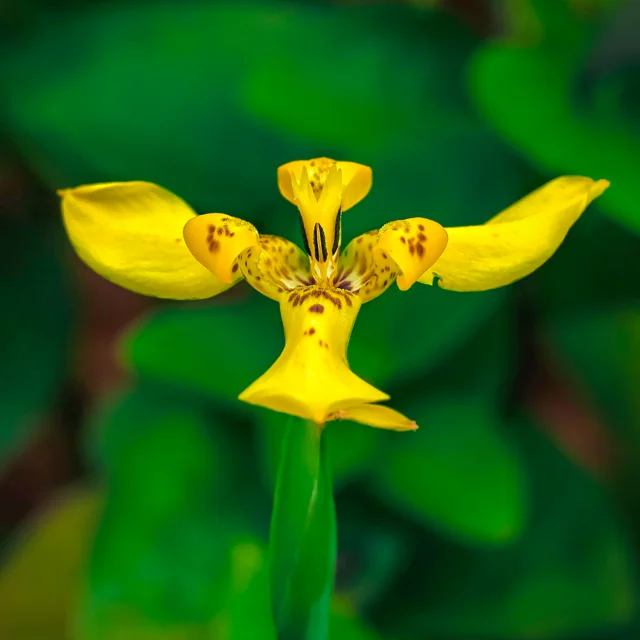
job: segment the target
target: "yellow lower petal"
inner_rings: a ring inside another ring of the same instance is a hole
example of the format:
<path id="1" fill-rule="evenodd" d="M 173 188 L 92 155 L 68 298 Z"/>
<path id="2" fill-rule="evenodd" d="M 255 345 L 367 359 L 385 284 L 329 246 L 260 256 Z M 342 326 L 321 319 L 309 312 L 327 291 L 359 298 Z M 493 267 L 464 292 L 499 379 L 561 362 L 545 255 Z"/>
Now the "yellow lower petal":
<path id="1" fill-rule="evenodd" d="M 610 184 L 605 180 L 596 181 L 585 177 L 562 177 L 553 180 L 527 196 L 495 217 L 484 225 L 464 227 L 448 228 L 449 242 L 443 254 L 418 281 L 427 284 L 437 284 L 442 288 L 459 291 L 480 291 L 505 286 L 530 274 L 552 256 L 563 240 L 569 230 L 592 200 L 599 196 Z"/>
<path id="2" fill-rule="evenodd" d="M 374 427 L 398 431 L 413 431 L 417 430 L 418 426 L 415 421 L 411 420 L 402 414 L 386 406 L 370 404 L 365 404 L 338 411 L 330 416 L 328 420 L 348 420 Z"/>
<path id="3" fill-rule="evenodd" d="M 211 297 L 227 289 L 231 285 L 215 278 L 196 260 L 185 245 L 182 232 L 184 225 L 196 215 L 186 203 L 174 194 L 154 184 L 145 182 L 120 182 L 88 185 L 60 191 L 64 224 L 72 244 L 80 258 L 97 273 L 116 284 L 141 294 L 162 298 L 183 299 L 199 299 Z"/>
<path id="4" fill-rule="evenodd" d="M 388 395 L 380 391 L 357 376 L 350 370 L 346 355 L 350 334 L 361 305 L 359 298 L 350 292 L 309 286 L 298 288 L 281 297 L 281 310 L 285 335 L 285 346 L 281 355 L 268 371 L 245 390 L 239 397 L 243 401 L 314 421 L 319 424 L 325 423 L 329 415 L 343 409 L 388 399 Z"/>

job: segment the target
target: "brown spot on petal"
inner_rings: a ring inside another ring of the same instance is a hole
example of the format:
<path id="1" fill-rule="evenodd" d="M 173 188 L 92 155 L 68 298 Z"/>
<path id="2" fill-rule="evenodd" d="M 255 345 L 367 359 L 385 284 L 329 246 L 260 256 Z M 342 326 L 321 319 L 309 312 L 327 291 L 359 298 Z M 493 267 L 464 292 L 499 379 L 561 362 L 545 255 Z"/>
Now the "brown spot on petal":
<path id="1" fill-rule="evenodd" d="M 414 255 L 416 250 L 415 247 L 416 246 L 410 245 L 409 247 L 409 251 L 411 255 Z"/>
<path id="2" fill-rule="evenodd" d="M 308 329 L 308 335 L 312 335 L 315 334 L 316 330 L 314 327 L 312 327 Z"/>
<path id="3" fill-rule="evenodd" d="M 424 231 L 425 228 L 423 224 L 420 224 L 419 223 L 418 228 L 420 231 Z"/>
<path id="4" fill-rule="evenodd" d="M 400 236 L 400 241 L 404 244 L 406 244 L 406 240 L 405 236 Z"/>
<path id="5" fill-rule="evenodd" d="M 224 229 L 221 227 L 220 226 L 217 230 L 217 233 L 218 235 L 222 235 L 224 233 Z"/>
<path id="6" fill-rule="evenodd" d="M 425 252 L 425 249 L 423 245 L 422 244 L 418 244 L 416 247 L 418 257 L 422 258 Z"/>
<path id="7" fill-rule="evenodd" d="M 238 268 L 238 264 L 236 262 L 232 267 L 232 271 L 233 273 L 237 272 Z"/>
<path id="8" fill-rule="evenodd" d="M 212 254 L 213 253 L 217 252 L 220 248 L 220 244 L 218 240 L 212 240 L 209 244 L 209 250 Z"/>
<path id="9" fill-rule="evenodd" d="M 324 306 L 320 304 L 315 304 L 310 307 L 309 308 L 309 312 L 313 313 L 317 313 L 320 314 L 324 312 Z"/>
<path id="10" fill-rule="evenodd" d="M 214 233 L 216 229 L 215 225 L 211 224 L 210 226 L 209 224 L 208 231 L 211 235 L 212 234 Z"/>
<path id="11" fill-rule="evenodd" d="M 427 241 L 426 240 L 427 238 L 425 234 L 424 233 L 420 233 L 418 236 L 418 240 L 421 242 Z"/>

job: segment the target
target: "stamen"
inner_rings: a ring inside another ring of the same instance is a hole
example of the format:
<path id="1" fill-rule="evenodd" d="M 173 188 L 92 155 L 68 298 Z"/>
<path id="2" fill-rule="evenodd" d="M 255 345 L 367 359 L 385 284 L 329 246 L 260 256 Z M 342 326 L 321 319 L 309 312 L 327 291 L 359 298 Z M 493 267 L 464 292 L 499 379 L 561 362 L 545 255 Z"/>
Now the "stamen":
<path id="1" fill-rule="evenodd" d="M 341 207 L 338 211 L 336 218 L 334 230 L 334 240 L 332 248 L 332 255 L 335 256 L 339 248 L 341 239 L 340 237 L 341 233 L 341 219 L 342 211 Z"/>
<path id="2" fill-rule="evenodd" d="M 318 223 L 321 246 L 322 252 L 322 259 L 325 263 L 328 259 L 328 254 L 326 240 L 326 236 L 323 227 Z"/>
<path id="3" fill-rule="evenodd" d="M 307 255 L 311 256 L 311 250 L 308 241 L 303 219 L 301 215 L 299 215 L 299 219 L 302 236 L 303 240 L 304 248 L 307 254 Z"/>
<path id="4" fill-rule="evenodd" d="M 314 247 L 314 253 L 316 262 L 320 262 L 320 258 L 319 241 L 318 237 L 319 233 L 319 225 L 317 222 L 314 227 L 313 239 Z"/>

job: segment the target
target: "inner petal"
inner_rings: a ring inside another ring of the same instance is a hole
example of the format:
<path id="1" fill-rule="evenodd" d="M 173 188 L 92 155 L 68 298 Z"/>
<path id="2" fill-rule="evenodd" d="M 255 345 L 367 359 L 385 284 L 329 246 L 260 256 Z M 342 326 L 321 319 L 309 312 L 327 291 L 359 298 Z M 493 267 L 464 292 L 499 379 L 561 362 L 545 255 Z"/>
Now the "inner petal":
<path id="1" fill-rule="evenodd" d="M 355 238 L 350 242 L 340 256 L 336 287 L 356 293 L 362 302 L 370 301 L 385 291 L 396 279 L 399 271 L 395 263 L 386 252 L 375 251 L 378 240 L 379 231 L 373 230 Z"/>
<path id="2" fill-rule="evenodd" d="M 309 259 L 295 244 L 279 236 L 261 235 L 259 239 L 259 245 L 249 248 L 241 254 L 238 260 L 238 266 L 247 282 L 260 293 L 275 300 L 279 300 L 282 294 L 297 287 L 310 285 L 313 281 L 309 271 Z"/>

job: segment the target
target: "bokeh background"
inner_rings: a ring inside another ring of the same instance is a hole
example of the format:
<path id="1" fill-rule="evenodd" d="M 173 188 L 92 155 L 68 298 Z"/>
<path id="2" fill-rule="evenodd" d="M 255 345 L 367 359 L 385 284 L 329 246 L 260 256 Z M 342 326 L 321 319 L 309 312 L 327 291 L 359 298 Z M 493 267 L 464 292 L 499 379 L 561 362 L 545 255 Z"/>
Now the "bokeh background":
<path id="1" fill-rule="evenodd" d="M 637 639 L 640 635 L 640 202 L 640 3 L 636 0 L 422 0 L 408 1 L 3 0 L 0 10 L 0 631 L 1 640 L 260 640 L 274 637 L 265 594 L 264 562 L 274 481 L 283 426 L 282 416 L 240 404 L 236 395 L 275 360 L 283 343 L 277 306 L 243 285 L 204 303 L 169 303 L 139 297 L 100 279 L 79 262 L 64 235 L 55 190 L 84 183 L 139 179 L 157 182 L 179 194 L 199 212 L 222 211 L 254 221 L 259 230 L 299 240 L 295 209 L 277 194 L 275 167 L 290 160 L 324 155 L 372 165 L 375 185 L 369 197 L 343 218 L 346 239 L 393 219 L 425 215 L 449 226 L 480 223 L 554 176 L 575 174 L 610 179 L 612 187 L 584 214 L 556 255 L 539 272 L 507 289 L 463 295 L 417 284 L 404 295 L 395 288 L 361 310 L 349 351 L 353 371 L 391 393 L 393 405 L 419 422 L 417 434 L 388 433 L 345 422 L 328 425 L 338 513 L 339 549 L 331 640 Z"/>

